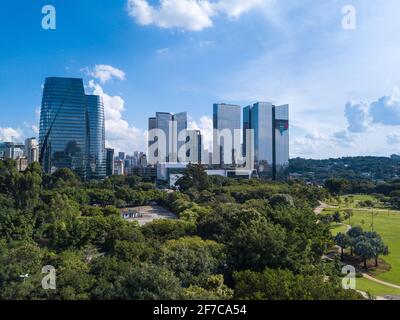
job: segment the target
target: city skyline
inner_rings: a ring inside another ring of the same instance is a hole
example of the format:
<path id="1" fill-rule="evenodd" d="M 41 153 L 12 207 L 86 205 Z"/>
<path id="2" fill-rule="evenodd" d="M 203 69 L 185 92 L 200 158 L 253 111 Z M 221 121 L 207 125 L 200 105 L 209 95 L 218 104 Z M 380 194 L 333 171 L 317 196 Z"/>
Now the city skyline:
<path id="1" fill-rule="evenodd" d="M 342 25 L 344 1 L 325 3 L 313 0 L 303 2 L 258 0 L 241 2 L 217 0 L 207 13 L 193 1 L 181 1 L 192 4 L 195 10 L 181 10 L 175 1 L 170 2 L 177 8 L 170 16 L 159 1 L 118 0 L 103 5 L 82 0 L 78 9 L 56 0 L 50 2 L 57 10 L 57 30 L 43 30 L 40 25 L 42 17 L 41 10 L 45 3 L 28 1 L 23 1 L 26 10 L 20 12 L 16 3 L 5 4 L 7 12 L 19 12 L 18 22 L 10 15 L 1 19 L 0 24 L 4 40 L 0 45 L 1 71 L 0 87 L 1 105 L 3 112 L 0 122 L 0 139 L 22 141 L 37 134 L 40 97 L 44 78 L 52 75 L 83 78 L 87 91 L 102 96 L 105 102 L 108 146 L 117 150 L 126 146 L 130 150 L 144 150 L 148 114 L 161 110 L 172 112 L 187 110 L 191 116 L 188 120 L 188 129 L 203 129 L 206 141 L 211 133 L 205 130 L 212 122 L 211 103 L 223 102 L 245 106 L 254 101 L 283 101 L 291 105 L 291 129 L 294 137 L 291 141 L 291 157 L 322 158 L 357 155 L 391 155 L 400 149 L 400 77 L 395 71 L 400 65 L 395 58 L 400 51 L 400 46 L 393 40 L 400 23 L 392 13 L 400 10 L 400 4 L 393 0 L 378 3 L 357 0 L 353 1 L 357 16 L 356 30 L 344 30 Z M 137 5 L 147 2 L 148 15 Z"/>
<path id="2" fill-rule="evenodd" d="M 39 146 L 35 138 L 26 139 L 25 144 L 10 142 L 1 144 L 1 159 L 17 159 L 19 171 L 23 171 L 29 163 L 39 161 L 45 173 L 53 173 L 60 169 L 67 168 L 72 170 L 85 180 L 97 179 L 101 180 L 111 175 L 154 175 L 154 170 L 150 172 L 150 167 L 157 170 L 157 178 L 169 180 L 172 170 L 174 176 L 181 175 L 189 163 L 205 165 L 210 175 L 244 175 L 250 178 L 253 174 L 274 180 L 287 177 L 289 162 L 289 105 L 276 106 L 269 102 L 257 102 L 252 106 L 243 107 L 222 103 L 213 105 L 213 146 L 205 146 L 202 130 L 188 130 L 188 113 L 184 111 L 178 113 L 156 112 L 155 117 L 148 118 L 148 132 L 146 153 L 134 151 L 132 157 L 127 149 L 118 150 L 118 157 L 115 157 L 115 149 L 106 148 L 105 120 L 103 98 L 97 95 L 88 95 L 85 91 L 82 78 L 47 77 L 43 89 L 40 117 Z"/>

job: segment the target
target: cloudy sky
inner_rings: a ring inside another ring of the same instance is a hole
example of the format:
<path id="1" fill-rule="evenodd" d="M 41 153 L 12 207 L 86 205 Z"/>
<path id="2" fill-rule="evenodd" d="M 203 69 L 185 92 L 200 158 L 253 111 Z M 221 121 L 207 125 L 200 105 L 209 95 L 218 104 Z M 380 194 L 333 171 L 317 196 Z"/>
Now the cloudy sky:
<path id="1" fill-rule="evenodd" d="M 400 1 L 396 0 L 153 0 L 119 0 L 105 1 L 83 0 L 3 0 L 0 18 L 0 140 L 22 140 L 26 137 L 37 135 L 42 88 L 46 76 L 83 77 L 87 92 L 102 95 L 105 103 L 108 146 L 131 153 L 135 150 L 144 150 L 147 119 L 157 111 L 181 112 L 189 111 L 191 128 L 201 128 L 209 138 L 213 103 L 220 102 L 235 103 L 244 106 L 257 101 L 271 101 L 278 104 L 289 103 L 291 108 L 291 157 L 321 158 L 360 155 L 389 155 L 400 151 L 400 43 L 397 39 L 400 31 Z M 51 4 L 56 8 L 57 18 L 56 30 L 44 30 L 41 25 L 43 5 Z M 355 10 L 354 21 L 346 9 L 350 4 Z M 356 29 L 343 28 L 343 21 L 347 26 L 354 25 Z"/>

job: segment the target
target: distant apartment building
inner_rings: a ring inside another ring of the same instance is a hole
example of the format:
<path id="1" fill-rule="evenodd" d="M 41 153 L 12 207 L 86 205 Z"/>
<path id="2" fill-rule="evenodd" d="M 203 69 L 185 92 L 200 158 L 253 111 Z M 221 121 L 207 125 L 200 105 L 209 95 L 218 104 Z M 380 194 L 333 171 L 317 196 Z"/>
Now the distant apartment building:
<path id="1" fill-rule="evenodd" d="M 84 180 L 93 179 L 104 179 L 106 175 L 105 126 L 103 98 L 93 95 L 86 95 L 82 79 L 50 77 L 46 79 L 44 86 L 41 110 L 39 141 L 40 148 L 39 159 L 45 173 L 52 173 L 61 168 L 68 168 L 74 171 Z"/>
<path id="2" fill-rule="evenodd" d="M 28 159 L 25 157 L 21 157 L 17 159 L 16 160 L 16 168 L 19 172 L 23 172 L 28 168 L 29 162 L 28 164 Z"/>
<path id="3" fill-rule="evenodd" d="M 28 164 L 39 161 L 39 146 L 37 141 L 35 137 L 33 137 L 25 140 L 24 152 L 26 159 L 27 157 Z"/>
<path id="4" fill-rule="evenodd" d="M 1 142 L 0 145 L 0 159 L 4 160 L 7 159 L 12 159 L 16 160 L 16 159 L 24 157 L 24 152 L 25 146 L 23 143 L 9 142 Z"/>
<path id="5" fill-rule="evenodd" d="M 125 160 L 126 156 L 125 152 L 119 152 L 118 154 L 118 158 L 121 160 Z"/>
<path id="6" fill-rule="evenodd" d="M 115 159 L 114 162 L 114 175 L 120 176 L 125 175 L 125 161 L 119 159 Z"/>
<path id="7" fill-rule="evenodd" d="M 240 134 L 241 130 L 241 107 L 237 105 L 223 104 L 213 104 L 213 164 L 222 167 L 235 167 L 237 156 L 241 156 L 241 138 Z"/>
<path id="8" fill-rule="evenodd" d="M 245 138 L 246 130 L 250 129 L 254 130 L 254 152 L 255 168 L 258 172 L 260 176 L 275 179 L 280 179 L 285 177 L 286 170 L 289 164 L 289 105 L 275 106 L 271 103 L 265 102 L 259 102 L 251 106 L 243 108 L 243 155 L 250 151 Z"/>

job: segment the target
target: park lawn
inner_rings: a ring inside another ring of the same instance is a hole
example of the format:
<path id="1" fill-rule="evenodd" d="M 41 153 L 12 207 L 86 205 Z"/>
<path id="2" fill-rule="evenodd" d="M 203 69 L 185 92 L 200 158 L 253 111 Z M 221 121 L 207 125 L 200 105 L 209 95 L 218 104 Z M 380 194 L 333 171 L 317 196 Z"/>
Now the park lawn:
<path id="1" fill-rule="evenodd" d="M 339 207 L 353 208 L 357 208 L 360 202 L 363 202 L 368 200 L 373 202 L 374 203 L 379 207 L 380 205 L 382 208 L 382 205 L 376 197 L 371 195 L 356 194 L 354 195 L 348 195 L 340 196 L 341 202 L 339 205 Z M 345 200 L 346 198 L 351 199 L 353 200 L 346 203 Z"/>
<path id="2" fill-rule="evenodd" d="M 370 273 L 375 277 L 381 280 L 395 284 L 400 286 L 400 214 L 396 211 L 374 211 L 374 230 L 380 234 L 385 242 L 389 247 L 390 255 L 381 258 L 387 263 L 392 267 L 389 271 L 378 274 Z M 354 215 L 351 219 L 351 225 L 354 226 L 359 225 L 366 231 L 372 231 L 372 211 L 366 210 L 353 210 Z M 344 223 L 348 223 L 348 219 Z"/>
<path id="3" fill-rule="evenodd" d="M 375 282 L 365 278 L 356 278 L 356 289 L 364 292 L 368 292 L 370 295 L 375 296 L 396 295 L 400 295 L 400 289 L 398 289 L 386 286 Z"/>
<path id="4" fill-rule="evenodd" d="M 346 233 L 348 228 L 347 227 L 346 225 L 338 224 L 333 224 L 332 227 L 331 232 L 333 236 L 335 236 L 339 233 Z"/>

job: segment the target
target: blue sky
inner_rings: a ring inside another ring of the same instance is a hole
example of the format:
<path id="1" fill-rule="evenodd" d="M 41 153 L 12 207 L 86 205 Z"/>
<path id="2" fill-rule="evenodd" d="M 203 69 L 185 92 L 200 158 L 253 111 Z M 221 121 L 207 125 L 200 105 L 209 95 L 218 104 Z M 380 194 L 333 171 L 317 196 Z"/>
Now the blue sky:
<path id="1" fill-rule="evenodd" d="M 78 1 L 52 0 L 4 0 L 0 16 L 0 139 L 6 140 L 13 136 L 20 140 L 36 133 L 43 80 L 48 76 L 83 77 L 88 93 L 102 94 L 106 105 L 107 145 L 130 152 L 143 149 L 147 118 L 157 111 L 188 111 L 191 118 L 190 127 L 202 129 L 210 140 L 212 104 L 216 102 L 236 103 L 244 106 L 257 101 L 271 101 L 278 104 L 289 103 L 291 108 L 291 157 L 320 158 L 354 155 L 387 155 L 398 152 L 400 145 L 400 44 L 397 40 L 400 29 L 400 2 L 396 0 L 325 0 L 147 0 Z M 52 4 L 56 8 L 57 30 L 42 30 L 42 6 Z M 343 6 L 349 4 L 356 8 L 356 30 L 342 29 Z"/>

